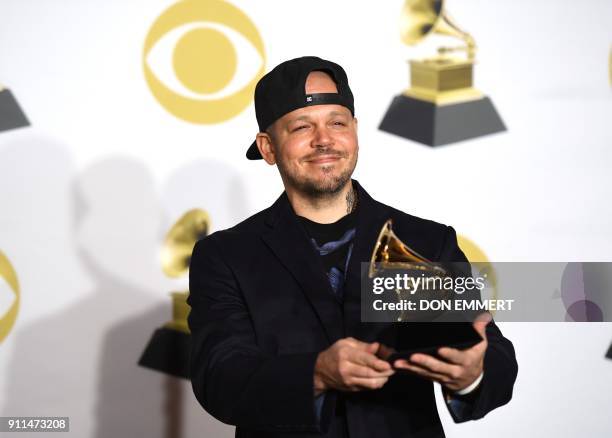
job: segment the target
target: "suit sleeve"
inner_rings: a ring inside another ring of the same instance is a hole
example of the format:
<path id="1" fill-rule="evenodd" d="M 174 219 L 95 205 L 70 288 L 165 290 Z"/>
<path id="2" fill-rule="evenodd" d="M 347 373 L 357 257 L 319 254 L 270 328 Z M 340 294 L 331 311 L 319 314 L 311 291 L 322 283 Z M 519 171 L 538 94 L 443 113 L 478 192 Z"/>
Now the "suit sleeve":
<path id="1" fill-rule="evenodd" d="M 194 248 L 190 264 L 189 283 L 190 292 L 188 300 L 191 309 L 188 321 L 191 334 L 191 350 L 190 369 L 193 391 L 198 401 L 208 413 L 224 423 L 255 430 L 261 430 L 273 432 L 326 431 L 332 414 L 333 397 L 325 397 L 321 419 L 316 418 L 313 375 L 317 352 L 283 355 L 270 354 L 263 351 L 258 346 L 251 316 L 230 265 L 223 260 L 223 256 L 214 234 L 198 242 Z"/>
<path id="2" fill-rule="evenodd" d="M 443 390 L 445 397 L 455 397 L 464 404 L 461 414 L 455 409 L 449 408 L 452 417 L 457 423 L 481 418 L 494 409 L 507 403 L 512 399 L 513 388 L 518 372 L 518 366 L 513 345 L 502 333 L 493 320 L 486 327 L 488 346 L 485 353 L 483 370 L 484 374 L 479 386 L 474 392 L 467 397 L 460 397 L 454 396 Z M 455 230 L 451 227 L 447 227 L 445 241 L 439 256 L 439 261 L 467 262 L 468 260 L 458 245 Z"/>

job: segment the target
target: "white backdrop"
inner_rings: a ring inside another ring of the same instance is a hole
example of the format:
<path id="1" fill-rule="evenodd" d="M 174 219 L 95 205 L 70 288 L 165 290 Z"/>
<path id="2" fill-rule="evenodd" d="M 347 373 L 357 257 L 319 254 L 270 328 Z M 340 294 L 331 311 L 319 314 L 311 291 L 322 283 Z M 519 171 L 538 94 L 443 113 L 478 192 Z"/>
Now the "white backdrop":
<path id="1" fill-rule="evenodd" d="M 135 365 L 153 329 L 169 319 L 169 291 L 186 287 L 187 279 L 169 280 L 162 273 L 157 253 L 167 230 L 184 211 L 199 206 L 211 214 L 213 230 L 226 228 L 271 204 L 283 189 L 275 168 L 243 158 L 257 128 L 252 105 L 228 122 L 212 125 L 189 124 L 169 114 L 153 97 L 142 74 L 143 41 L 152 23 L 174 1 L 6 0 L 0 1 L 0 81 L 14 92 L 33 126 L 0 134 L 0 250 L 9 257 L 21 281 L 21 309 L 13 330 L 0 346 L 0 415 L 70 415 L 72 437 L 163 436 L 165 377 Z M 255 22 L 264 41 L 268 69 L 287 58 L 312 54 L 336 61 L 346 68 L 355 97 L 359 123 L 360 159 L 355 176 L 375 198 L 413 214 L 453 225 L 459 233 L 478 243 L 492 261 L 611 261 L 612 135 L 608 56 L 612 39 L 612 3 L 607 0 L 570 1 L 448 0 L 446 5 L 456 21 L 477 39 L 476 86 L 491 97 L 510 131 L 433 149 L 376 130 L 391 98 L 409 85 L 406 60 L 430 51 L 434 40 L 413 49 L 400 44 L 398 24 L 402 1 L 362 2 L 312 0 L 308 2 L 231 0 Z M 515 345 L 520 369 L 512 402 L 479 421 L 455 425 L 441 402 L 439 408 L 448 437 L 513 436 L 611 437 L 612 361 L 602 357 L 612 339 L 611 323 L 507 323 L 500 326 Z M 184 431 L 186 437 L 231 437 L 234 429 L 211 418 L 195 401 L 188 382 L 182 382 L 185 400 Z M 0 283 L 0 314 L 10 305 L 8 285 Z"/>

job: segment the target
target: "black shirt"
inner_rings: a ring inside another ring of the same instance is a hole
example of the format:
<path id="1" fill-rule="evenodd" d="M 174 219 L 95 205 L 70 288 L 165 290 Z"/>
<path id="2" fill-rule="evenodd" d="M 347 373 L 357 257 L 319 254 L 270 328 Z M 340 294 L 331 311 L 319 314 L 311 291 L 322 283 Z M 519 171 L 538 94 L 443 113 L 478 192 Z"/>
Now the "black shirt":
<path id="1" fill-rule="evenodd" d="M 342 288 L 352 250 L 356 223 L 356 209 L 332 224 L 323 224 L 312 221 L 304 217 L 298 216 L 311 240 L 312 245 L 319 253 L 325 270 L 331 285 L 338 298 L 342 299 Z"/>

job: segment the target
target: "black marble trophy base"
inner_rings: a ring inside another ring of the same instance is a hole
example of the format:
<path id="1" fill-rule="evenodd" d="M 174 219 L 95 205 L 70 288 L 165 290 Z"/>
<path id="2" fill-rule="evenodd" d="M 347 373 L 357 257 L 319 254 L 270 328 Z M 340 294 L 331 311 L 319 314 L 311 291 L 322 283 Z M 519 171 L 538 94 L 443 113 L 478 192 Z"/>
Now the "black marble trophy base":
<path id="1" fill-rule="evenodd" d="M 507 130 L 491 101 L 488 97 L 454 104 L 440 105 L 410 97 L 402 94 L 394 98 L 378 129 L 431 146 L 443 145 Z"/>
<path id="2" fill-rule="evenodd" d="M 165 327 L 156 330 L 153 335 L 141 357 L 138 363 L 141 366 L 149 368 L 178 377 L 189 379 L 190 335 L 184 332 Z"/>
<path id="3" fill-rule="evenodd" d="M 9 89 L 4 89 L 0 91 L 0 132 L 27 126 L 31 125 L 30 124 L 13 95 Z"/>

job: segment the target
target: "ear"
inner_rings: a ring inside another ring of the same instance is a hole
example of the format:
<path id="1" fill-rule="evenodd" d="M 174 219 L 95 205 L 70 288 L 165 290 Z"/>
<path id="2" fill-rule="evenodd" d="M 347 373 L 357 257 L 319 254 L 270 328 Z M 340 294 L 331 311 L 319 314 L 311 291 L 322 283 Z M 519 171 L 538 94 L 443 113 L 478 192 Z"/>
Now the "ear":
<path id="1" fill-rule="evenodd" d="M 270 136 L 265 132 L 259 132 L 256 137 L 256 143 L 259 151 L 264 160 L 269 164 L 272 165 L 276 163 L 272 142 Z"/>

